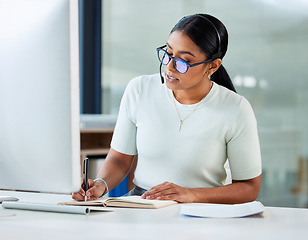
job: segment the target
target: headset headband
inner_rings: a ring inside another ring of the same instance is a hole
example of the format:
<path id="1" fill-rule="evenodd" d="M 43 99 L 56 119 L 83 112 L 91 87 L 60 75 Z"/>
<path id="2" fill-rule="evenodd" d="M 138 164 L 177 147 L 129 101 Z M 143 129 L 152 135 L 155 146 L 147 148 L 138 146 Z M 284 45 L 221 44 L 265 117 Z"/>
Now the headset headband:
<path id="1" fill-rule="evenodd" d="M 221 49 L 221 40 L 220 35 L 217 29 L 211 20 L 210 20 L 206 17 L 202 15 L 198 14 L 197 16 L 198 16 L 204 19 L 210 23 L 214 29 L 217 35 L 218 39 L 218 49 L 217 53 L 213 54 L 211 58 L 214 60 L 217 58 L 221 57 L 222 54 Z"/>

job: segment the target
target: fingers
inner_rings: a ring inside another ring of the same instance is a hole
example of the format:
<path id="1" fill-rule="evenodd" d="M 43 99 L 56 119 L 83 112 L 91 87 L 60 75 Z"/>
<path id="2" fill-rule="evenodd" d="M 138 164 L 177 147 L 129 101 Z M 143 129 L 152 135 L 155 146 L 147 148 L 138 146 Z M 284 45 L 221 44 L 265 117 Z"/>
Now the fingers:
<path id="1" fill-rule="evenodd" d="M 164 182 L 164 183 L 157 185 L 148 190 L 145 194 L 146 195 L 148 195 L 156 193 L 170 188 L 171 183 L 167 182 Z"/>
<path id="2" fill-rule="evenodd" d="M 79 191 L 78 192 L 74 192 L 72 195 L 72 198 L 75 200 L 79 201 L 83 201 L 84 199 L 85 194 L 84 189 L 84 177 L 82 177 L 81 180 L 81 187 Z"/>
<path id="3" fill-rule="evenodd" d="M 80 201 L 84 201 L 85 199 L 85 194 L 86 196 L 84 189 L 84 177 L 82 177 L 81 180 L 81 187 L 79 191 L 72 194 L 72 198 L 75 200 Z M 91 187 L 93 187 L 95 182 L 93 180 L 89 179 L 88 180 L 88 186 L 89 188 L 87 192 L 89 191 Z M 88 200 L 90 200 L 89 197 Z"/>
<path id="4" fill-rule="evenodd" d="M 94 186 L 95 184 L 95 183 L 92 179 L 88 179 L 88 187 L 90 188 Z"/>
<path id="5" fill-rule="evenodd" d="M 180 187 L 172 183 L 166 182 L 163 183 L 158 185 L 150 189 L 141 196 L 142 198 L 147 199 L 158 199 L 160 200 L 173 199 L 177 196 L 174 196 L 178 193 L 177 188 Z"/>
<path id="6" fill-rule="evenodd" d="M 81 187 L 79 191 L 72 194 L 72 198 L 75 200 L 80 201 L 84 201 L 85 193 L 82 187 Z"/>
<path id="7" fill-rule="evenodd" d="M 164 183 L 158 185 L 150 189 L 141 196 L 142 198 L 152 200 L 150 199 L 165 200 L 173 200 L 179 202 L 192 202 L 195 196 L 194 195 L 193 191 L 190 189 L 179 186 L 173 183 L 168 182 L 164 182 Z"/>
<path id="8" fill-rule="evenodd" d="M 86 192 L 87 200 L 92 201 L 98 199 L 101 195 L 97 189 L 98 188 L 94 186 L 94 187 L 91 188 Z"/>
<path id="9" fill-rule="evenodd" d="M 86 193 L 87 199 L 90 200 L 95 200 L 102 196 L 102 195 L 105 191 L 105 185 L 100 183 L 101 182 L 95 182 L 92 180 L 90 180 L 89 183 L 89 187 L 90 187 Z"/>

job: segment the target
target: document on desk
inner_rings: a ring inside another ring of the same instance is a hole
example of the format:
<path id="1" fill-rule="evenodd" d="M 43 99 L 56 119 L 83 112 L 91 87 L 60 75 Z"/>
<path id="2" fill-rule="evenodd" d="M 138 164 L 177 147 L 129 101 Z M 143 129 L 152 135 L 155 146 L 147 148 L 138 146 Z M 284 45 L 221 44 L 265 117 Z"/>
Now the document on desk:
<path id="1" fill-rule="evenodd" d="M 92 209 L 91 207 L 81 206 L 70 206 L 54 204 L 31 203 L 22 202 L 3 202 L 2 205 L 3 208 L 10 209 L 26 210 L 37 211 L 53 212 L 62 213 L 84 214 L 86 215 L 90 213 L 90 211 L 104 211 L 108 212 L 108 210 L 98 209 Z"/>
<path id="2" fill-rule="evenodd" d="M 19 199 L 15 197 L 9 196 L 0 196 L 0 203 L 2 203 L 4 201 L 18 201 Z"/>
<path id="3" fill-rule="evenodd" d="M 264 211 L 264 207 L 262 203 L 258 201 L 251 202 L 240 204 L 210 204 L 196 203 L 192 203 L 182 204 L 181 207 L 180 214 L 188 216 L 198 217 L 213 218 L 236 218 L 249 216 L 261 213 Z"/>

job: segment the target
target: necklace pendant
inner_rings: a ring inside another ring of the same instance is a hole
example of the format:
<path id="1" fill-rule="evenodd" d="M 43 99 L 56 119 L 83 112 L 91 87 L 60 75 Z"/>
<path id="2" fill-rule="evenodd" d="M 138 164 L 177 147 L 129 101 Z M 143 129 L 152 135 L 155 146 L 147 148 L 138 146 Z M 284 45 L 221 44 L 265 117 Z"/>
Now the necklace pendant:
<path id="1" fill-rule="evenodd" d="M 180 120 L 178 131 L 182 130 L 181 129 L 182 124 L 183 122 L 184 121 Z"/>

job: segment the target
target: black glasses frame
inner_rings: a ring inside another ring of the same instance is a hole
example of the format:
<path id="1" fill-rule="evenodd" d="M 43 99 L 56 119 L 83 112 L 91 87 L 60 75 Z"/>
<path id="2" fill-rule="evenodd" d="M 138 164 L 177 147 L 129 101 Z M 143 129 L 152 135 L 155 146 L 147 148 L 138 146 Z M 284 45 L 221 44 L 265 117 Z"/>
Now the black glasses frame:
<path id="1" fill-rule="evenodd" d="M 192 64 L 187 63 L 186 61 L 181 58 L 171 56 L 164 48 L 168 45 L 164 45 L 156 49 L 159 61 L 164 65 L 168 65 L 170 62 L 172 58 L 173 62 L 173 65 L 174 67 L 179 73 L 184 74 L 188 71 L 189 67 L 192 67 L 197 66 L 201 64 L 207 63 L 212 61 L 215 59 L 210 59 L 200 62 Z M 176 63 L 177 59 L 183 62 L 187 65 L 187 68 L 185 72 L 180 72 L 177 68 Z M 169 58 L 168 63 L 166 63 L 166 64 L 162 62 L 159 56 L 160 51 L 162 51 L 166 54 L 167 54 Z"/>

